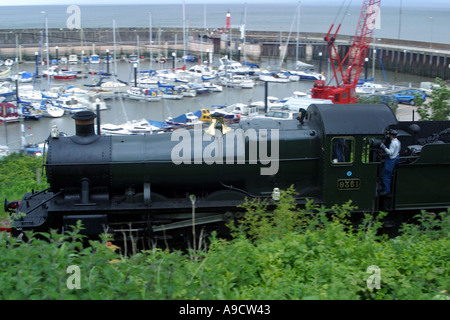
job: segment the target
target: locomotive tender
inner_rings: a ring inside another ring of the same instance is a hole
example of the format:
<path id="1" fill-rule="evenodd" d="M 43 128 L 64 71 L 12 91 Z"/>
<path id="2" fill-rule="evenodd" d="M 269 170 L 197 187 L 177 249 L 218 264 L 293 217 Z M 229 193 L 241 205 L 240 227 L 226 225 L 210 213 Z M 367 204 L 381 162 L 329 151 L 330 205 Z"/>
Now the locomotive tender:
<path id="1" fill-rule="evenodd" d="M 312 198 L 316 203 L 330 206 L 352 200 L 357 207 L 357 213 L 387 211 L 396 215 L 421 209 L 440 210 L 450 207 L 450 121 L 428 122 L 399 122 L 390 108 L 384 105 L 347 104 L 338 105 L 311 104 L 296 120 L 278 120 L 259 118 L 244 120 L 227 128 L 219 124 L 208 128 L 182 129 L 158 134 L 127 136 L 107 136 L 95 134 L 93 112 L 80 112 L 75 115 L 76 135 L 70 137 L 53 131 L 49 138 L 45 166 L 50 189 L 37 192 L 27 193 L 20 202 L 5 202 L 5 209 L 16 213 L 15 230 L 44 231 L 50 229 L 63 229 L 79 220 L 83 222 L 86 234 L 98 234 L 106 231 L 119 234 L 133 230 L 144 237 L 161 237 L 192 227 L 194 212 L 196 225 L 213 225 L 243 215 L 237 205 L 242 204 L 246 197 L 268 199 L 276 203 L 276 193 L 293 185 L 297 194 L 296 201 L 300 205 Z M 383 153 L 378 145 L 388 129 L 395 129 L 402 144 L 399 164 L 394 173 L 392 195 L 379 197 L 378 192 L 383 162 Z"/>

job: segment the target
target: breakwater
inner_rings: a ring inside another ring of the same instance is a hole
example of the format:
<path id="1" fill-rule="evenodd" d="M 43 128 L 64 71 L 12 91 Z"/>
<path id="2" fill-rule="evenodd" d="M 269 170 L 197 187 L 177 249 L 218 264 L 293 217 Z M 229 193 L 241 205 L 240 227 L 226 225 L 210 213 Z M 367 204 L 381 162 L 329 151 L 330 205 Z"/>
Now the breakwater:
<path id="1" fill-rule="evenodd" d="M 138 52 L 145 57 L 152 55 L 170 57 L 174 51 L 178 58 L 188 52 L 198 56 L 209 53 L 233 56 L 233 58 L 243 60 L 244 54 L 248 61 L 257 63 L 261 57 L 273 57 L 296 58 L 308 62 L 321 59 L 328 61 L 327 43 L 322 39 L 326 34 L 300 32 L 297 40 L 297 33 L 260 31 L 246 31 L 244 40 L 239 29 L 224 30 L 220 29 L 191 29 L 186 32 L 181 28 L 153 28 L 151 35 L 148 28 L 118 28 L 114 31 L 110 28 L 86 28 L 73 30 L 52 28 L 48 29 L 49 55 L 53 59 L 56 55 L 83 54 L 89 55 L 95 53 L 103 55 L 106 50 L 115 50 L 118 57 Z M 368 57 L 368 64 L 378 69 L 435 78 L 439 77 L 446 80 L 450 80 L 450 45 L 441 43 L 406 41 L 394 39 L 374 38 Z M 0 54 L 3 59 L 16 57 L 20 60 L 33 60 L 36 52 L 44 53 L 46 37 L 44 29 L 21 29 L 19 30 L 0 30 Z M 340 56 L 346 55 L 353 39 L 349 36 L 343 35 L 337 37 L 336 42 Z"/>

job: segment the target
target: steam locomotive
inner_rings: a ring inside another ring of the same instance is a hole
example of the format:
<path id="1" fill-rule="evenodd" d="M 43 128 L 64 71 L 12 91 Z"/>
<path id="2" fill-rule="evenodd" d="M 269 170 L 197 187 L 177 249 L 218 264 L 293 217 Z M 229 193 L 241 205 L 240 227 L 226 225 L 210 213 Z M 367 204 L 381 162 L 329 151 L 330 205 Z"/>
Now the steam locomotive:
<path id="1" fill-rule="evenodd" d="M 247 198 L 267 199 L 271 203 L 276 203 L 280 192 L 293 185 L 297 195 L 295 199 L 300 206 L 310 199 L 319 204 L 330 205 L 344 203 L 351 199 L 357 207 L 355 214 L 387 211 L 395 216 L 424 209 L 441 210 L 450 207 L 450 121 L 418 122 L 399 122 L 390 108 L 385 105 L 353 104 L 311 104 L 306 110 L 301 109 L 296 120 L 277 120 L 265 118 L 255 118 L 228 126 L 216 118 L 209 127 L 197 125 L 190 129 L 183 128 L 158 134 L 126 136 L 108 136 L 96 134 L 94 122 L 95 114 L 86 110 L 75 114 L 76 135 L 68 136 L 53 128 L 48 140 L 45 167 L 50 188 L 37 192 L 26 193 L 21 201 L 5 202 L 5 209 L 15 216 L 14 230 L 19 233 L 24 230 L 45 231 L 51 229 L 65 230 L 81 219 L 86 234 L 95 235 L 106 231 L 120 236 L 133 232 L 141 237 L 158 238 L 181 235 L 193 225 L 208 227 L 242 216 L 242 209 L 238 207 Z M 383 162 L 383 151 L 378 147 L 388 129 L 395 129 L 402 146 L 399 164 L 394 173 L 391 195 L 381 196 L 378 192 Z"/>

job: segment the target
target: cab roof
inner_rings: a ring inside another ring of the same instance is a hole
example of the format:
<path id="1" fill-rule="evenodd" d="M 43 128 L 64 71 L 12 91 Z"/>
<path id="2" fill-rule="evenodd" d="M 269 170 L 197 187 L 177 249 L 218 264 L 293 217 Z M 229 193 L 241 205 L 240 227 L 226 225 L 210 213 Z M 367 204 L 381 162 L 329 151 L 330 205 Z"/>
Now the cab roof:
<path id="1" fill-rule="evenodd" d="M 388 126 L 399 124 L 395 115 L 389 106 L 382 104 L 312 104 L 307 108 L 308 116 L 308 120 L 312 122 L 320 122 L 316 125 L 321 125 L 325 134 L 329 135 L 342 134 L 383 134 Z"/>

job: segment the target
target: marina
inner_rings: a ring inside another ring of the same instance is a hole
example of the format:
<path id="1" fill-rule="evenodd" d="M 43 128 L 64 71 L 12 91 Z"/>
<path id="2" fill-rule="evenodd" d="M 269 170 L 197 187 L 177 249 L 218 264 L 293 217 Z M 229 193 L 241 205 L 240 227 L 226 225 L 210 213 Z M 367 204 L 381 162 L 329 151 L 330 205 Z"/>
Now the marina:
<path id="1" fill-rule="evenodd" d="M 106 91 L 105 110 L 100 111 L 101 122 L 106 124 L 119 125 L 133 121 L 139 121 L 143 119 L 163 122 L 169 117 L 175 117 L 188 112 L 194 112 L 200 109 L 208 109 L 212 110 L 214 106 L 223 105 L 229 106 L 238 103 L 259 105 L 259 109 L 262 113 L 265 96 L 265 89 L 264 82 L 256 80 L 254 89 L 245 89 L 218 85 L 221 90 L 204 94 L 198 94 L 194 97 L 184 97 L 178 100 L 172 99 L 159 99 L 159 101 L 137 100 L 129 98 L 126 90 L 120 89 L 124 92 Z M 73 120 L 69 112 L 59 118 L 43 117 L 38 120 L 23 120 L 19 122 L 0 124 L 0 145 L 8 145 L 11 150 L 21 150 L 21 136 L 26 136 L 27 142 L 42 143 L 49 135 L 52 127 L 56 125 L 60 131 L 70 135 L 74 134 Z M 297 81 L 293 82 L 283 83 L 272 82 L 268 83 L 269 103 L 274 103 L 277 97 L 280 100 L 299 94 L 306 93 L 313 87 L 314 81 Z M 393 81 L 386 84 L 388 88 L 413 87 L 418 87 L 420 82 L 433 80 L 425 77 L 406 75 L 402 75 L 400 82 L 398 73 L 392 72 L 383 73 L 380 69 L 375 71 L 375 82 L 383 82 L 385 75 Z M 51 80 L 51 88 L 71 88 L 73 89 L 68 91 L 77 92 L 73 88 L 83 89 L 89 89 L 85 85 L 93 85 L 98 83 L 99 75 L 94 74 L 75 80 Z M 118 79 L 133 82 L 133 67 L 126 61 L 117 62 L 118 72 Z M 412 120 L 412 107 L 408 105 L 399 105 L 396 115 L 404 120 Z M 43 78 L 36 80 L 37 87 L 43 88 L 45 92 L 49 93 L 47 79 Z M 263 60 L 262 65 L 269 66 L 277 64 L 278 60 L 268 58 Z M 33 63 L 25 63 L 19 66 L 26 70 L 32 71 L 35 67 Z M 295 67 L 295 61 L 290 60 L 286 65 L 287 69 Z M 104 84 L 112 87 L 115 81 L 107 80 Z M 22 124 L 25 128 L 22 134 Z M 130 88 L 126 84 L 123 88 Z"/>
<path id="2" fill-rule="evenodd" d="M 321 28 L 312 33 L 300 18 L 300 3 L 295 14 L 285 18 L 279 32 L 257 27 L 253 30 L 244 26 L 248 18 L 256 26 L 246 6 L 238 24 L 230 24 L 229 10 L 225 26 L 207 27 L 206 4 L 203 8 L 204 28 L 182 19 L 183 28 L 169 24 L 163 27 L 149 11 L 147 26 L 142 26 L 142 17 L 131 27 L 118 27 L 114 18 L 111 27 L 86 23 L 83 28 L 68 29 L 55 27 L 55 19 L 49 23 L 49 14 L 45 12 L 45 28 L 17 29 L 11 37 L 12 30 L 0 30 L 2 73 L 3 80 L 19 81 L 20 113 L 21 122 L 5 124 L 0 145 L 8 145 L 11 150 L 20 150 L 25 140 L 40 143 L 46 139 L 51 128 L 55 127 L 68 134 L 74 134 L 69 115 L 87 108 L 94 111 L 99 106 L 101 122 L 110 126 L 142 126 L 143 121 L 164 123 L 171 119 L 200 110 L 210 110 L 213 114 L 219 105 L 222 111 L 234 105 L 254 106 L 264 117 L 264 111 L 286 105 L 287 110 L 298 111 L 299 105 L 289 106 L 288 98 L 301 95 L 301 107 L 306 107 L 315 81 L 331 82 L 334 72 L 325 39 L 329 35 L 320 32 Z M 371 79 L 356 90 L 358 94 L 390 93 L 402 89 L 418 89 L 422 82 L 432 83 L 437 76 L 447 81 L 450 75 L 450 46 L 444 38 L 431 37 L 429 42 L 416 41 L 420 38 L 408 34 L 402 40 L 399 22 L 398 39 L 380 37 L 382 32 L 377 30 L 369 46 L 362 79 Z M 353 37 L 349 26 L 333 40 L 338 55 L 344 56 L 350 51 Z M 414 108 L 398 105 L 398 114 L 408 119 L 414 117 Z M 13 94 L 14 82 L 4 82 L 1 89 Z M 349 5 L 346 16 L 358 15 Z M 58 107 L 64 111 L 65 116 L 58 116 Z M 155 129 L 155 125 L 148 125 L 142 130 Z M 180 6 L 171 6 L 175 13 Z M 294 21 L 298 26 L 295 34 Z M 289 33 L 285 28 L 290 25 Z"/>

